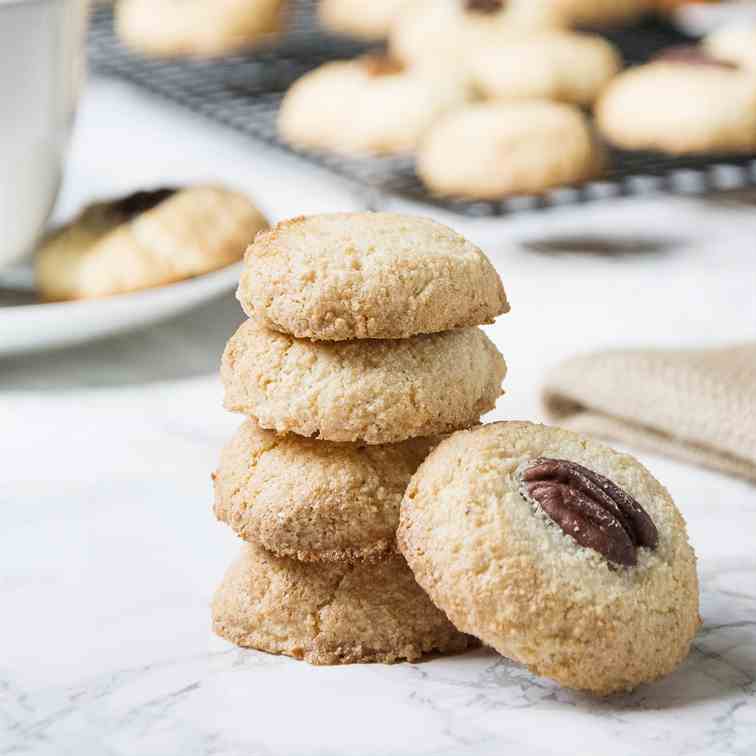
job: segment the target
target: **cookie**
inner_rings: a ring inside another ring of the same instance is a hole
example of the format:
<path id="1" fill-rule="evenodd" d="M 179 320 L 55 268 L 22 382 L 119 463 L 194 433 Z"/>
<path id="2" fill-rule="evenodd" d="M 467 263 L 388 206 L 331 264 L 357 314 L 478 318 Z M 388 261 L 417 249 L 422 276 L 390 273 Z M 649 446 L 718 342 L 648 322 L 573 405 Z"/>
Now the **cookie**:
<path id="1" fill-rule="evenodd" d="M 587 106 L 591 105 L 613 77 L 620 71 L 622 64 L 620 56 L 613 46 L 602 37 L 565 31 L 549 31 L 518 39 L 487 46 L 471 55 L 470 70 L 474 86 L 486 99 L 507 99 L 540 98 Z"/>
<path id="2" fill-rule="evenodd" d="M 615 26 L 628 23 L 636 20 L 641 16 L 654 9 L 656 0 L 595 0 L 551 0 L 556 10 L 561 16 L 565 23 L 575 26 L 600 27 L 607 26 Z"/>
<path id="3" fill-rule="evenodd" d="M 756 89 L 753 74 L 708 56 L 703 50 L 672 50 L 662 58 L 626 71 L 611 82 L 597 103 L 596 112 L 597 125 L 606 139 L 618 147 L 630 150 L 653 150 L 677 155 L 713 152 L 718 153 L 750 152 L 756 150 Z"/>
<path id="4" fill-rule="evenodd" d="M 746 70 L 756 71 L 756 25 L 739 24 L 722 27 L 716 30 L 705 37 L 702 43 L 703 48 L 708 54 L 717 59 L 734 64 Z"/>
<path id="5" fill-rule="evenodd" d="M 120 199 L 95 204 L 85 209 L 78 217 L 49 236 L 42 244 L 36 258 L 36 282 L 39 295 L 46 300 L 68 300 L 100 297 L 163 285 L 206 273 L 241 260 L 245 248 L 258 231 L 267 227 L 266 220 L 244 195 L 218 187 L 205 186 L 185 189 L 161 189 L 136 193 Z"/>
<path id="6" fill-rule="evenodd" d="M 695 556 L 687 538 L 685 523 L 665 488 L 636 460 L 567 430 L 520 422 L 503 422 L 453 434 L 433 451 L 413 478 L 402 503 L 397 541 L 417 580 L 458 629 L 471 634 L 540 675 L 551 677 L 564 686 L 605 694 L 629 689 L 673 671 L 686 656 L 699 624 Z"/>
<path id="7" fill-rule="evenodd" d="M 278 224 L 270 231 L 259 235 L 247 252 L 237 295 L 246 313 L 268 327 L 302 338 L 333 340 L 404 337 L 493 322 L 495 317 L 510 310 L 499 276 L 485 255 L 453 230 L 430 219 L 387 213 L 339 213 L 296 218 Z"/>
<path id="8" fill-rule="evenodd" d="M 264 328 L 250 320 L 244 323 L 226 345 L 220 373 L 225 389 L 225 408 L 257 418 L 263 428 L 337 442 L 392 443 L 420 436 L 431 436 L 473 424 L 484 413 L 492 409 L 502 392 L 500 386 L 507 369 L 500 353 L 480 329 L 471 328 L 398 340 L 372 340 L 337 342 L 304 341 Z"/>
<path id="9" fill-rule="evenodd" d="M 561 25 L 561 16 L 552 6 L 549 0 L 433 0 L 418 0 L 398 13 L 391 27 L 389 38 L 389 48 L 392 55 L 402 61 L 429 64 L 436 68 L 465 67 L 469 55 L 484 45 L 494 45 L 509 39 L 519 39 L 533 30 Z"/>
<path id="10" fill-rule="evenodd" d="M 115 29 L 120 40 L 129 48 L 146 56 L 167 57 L 189 56 L 205 57 L 231 54 L 268 40 L 280 31 L 283 23 L 283 0 L 194 0 L 190 3 L 183 0 L 121 0 L 116 4 Z"/>
<path id="11" fill-rule="evenodd" d="M 520 194 L 537 194 L 556 186 L 579 183 L 599 175 L 603 156 L 594 139 L 586 117 L 574 106 L 540 100 L 473 104 L 447 115 L 433 126 L 421 143 L 417 158 L 417 173 L 430 190 L 438 194 L 470 198 L 491 199 Z"/>
<path id="12" fill-rule="evenodd" d="M 386 38 L 392 23 L 398 12 L 417 0 L 372 0 L 367 3 L 363 0 L 321 0 L 318 4 L 318 15 L 321 24 L 330 31 L 367 41 L 378 41 Z"/>
<path id="13" fill-rule="evenodd" d="M 469 88 L 461 77 L 426 67 L 410 67 L 382 55 L 368 55 L 349 61 L 338 61 L 326 63 L 307 73 L 295 82 L 284 97 L 278 116 L 277 125 L 280 139 L 299 148 L 324 150 L 344 154 L 401 154 L 413 150 L 421 136 L 440 115 L 468 100 Z"/>
<path id="14" fill-rule="evenodd" d="M 474 640 L 456 630 L 416 584 L 403 559 L 395 554 L 377 563 L 335 564 L 309 564 L 267 553 L 259 547 L 249 544 L 228 571 L 214 597 L 212 611 L 214 632 L 237 645 L 277 654 L 283 654 L 315 664 L 415 661 L 430 652 L 458 652 L 477 644 Z"/>
<path id="15" fill-rule="evenodd" d="M 281 556 L 289 556 L 304 561 L 350 561 L 383 557 L 394 548 L 400 502 L 411 476 L 438 440 L 434 439 L 412 439 L 398 444 L 378 445 L 341 444 L 314 440 L 291 434 L 280 435 L 260 428 L 256 421 L 248 419 L 223 450 L 214 480 L 216 518 L 230 525 L 239 536 Z"/>

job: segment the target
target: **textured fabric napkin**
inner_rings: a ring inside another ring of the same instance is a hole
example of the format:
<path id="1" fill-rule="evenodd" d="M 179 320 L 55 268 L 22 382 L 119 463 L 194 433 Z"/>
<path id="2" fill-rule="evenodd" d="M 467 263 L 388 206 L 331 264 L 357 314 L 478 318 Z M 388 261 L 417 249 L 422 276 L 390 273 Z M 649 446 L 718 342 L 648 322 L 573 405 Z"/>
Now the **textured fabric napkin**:
<path id="1" fill-rule="evenodd" d="M 723 348 L 691 350 L 641 350 L 609 351 L 577 356 L 558 365 L 547 378 L 542 396 L 547 414 L 556 424 L 591 435 L 612 439 L 756 481 L 756 343 Z"/>

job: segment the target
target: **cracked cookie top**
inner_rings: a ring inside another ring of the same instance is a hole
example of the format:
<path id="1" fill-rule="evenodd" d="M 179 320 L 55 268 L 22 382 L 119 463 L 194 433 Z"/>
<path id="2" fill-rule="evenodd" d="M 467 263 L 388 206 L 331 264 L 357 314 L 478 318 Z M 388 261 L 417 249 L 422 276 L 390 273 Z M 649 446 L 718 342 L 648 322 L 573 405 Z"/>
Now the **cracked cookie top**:
<path id="1" fill-rule="evenodd" d="M 333 341 L 370 338 L 393 339 L 489 323 L 510 309 L 497 272 L 482 251 L 449 228 L 430 219 L 390 213 L 337 213 L 296 218 L 279 223 L 269 231 L 258 235 L 245 254 L 245 265 L 237 295 L 247 315 L 269 328 L 298 337 Z"/>

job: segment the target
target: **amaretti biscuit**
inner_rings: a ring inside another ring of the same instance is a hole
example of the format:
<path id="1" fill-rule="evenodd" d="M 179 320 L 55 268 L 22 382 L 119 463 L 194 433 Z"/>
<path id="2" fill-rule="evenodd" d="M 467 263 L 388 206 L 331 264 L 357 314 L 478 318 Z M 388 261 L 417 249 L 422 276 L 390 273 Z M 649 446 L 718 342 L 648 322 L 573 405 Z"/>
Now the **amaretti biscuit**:
<path id="1" fill-rule="evenodd" d="M 685 524 L 666 489 L 636 460 L 569 431 L 522 422 L 503 422 L 453 434 L 432 452 L 410 482 L 401 507 L 398 544 L 421 586 L 459 629 L 471 634 L 540 675 L 550 677 L 565 686 L 603 694 L 630 689 L 673 671 L 686 656 L 699 624 L 696 560 L 688 541 Z"/>
<path id="2" fill-rule="evenodd" d="M 469 87 L 461 76 L 428 67 L 409 66 L 379 54 L 371 54 L 354 60 L 328 62 L 309 72 L 296 81 L 285 95 L 278 116 L 278 132 L 283 140 L 297 147 L 349 154 L 400 154 L 412 151 L 423 134 L 440 115 L 469 99 Z"/>
<path id="3" fill-rule="evenodd" d="M 100 297 L 158 286 L 210 272 L 240 260 L 247 245 L 259 231 L 267 227 L 266 219 L 247 197 L 237 192 L 215 186 L 200 186 L 182 189 L 166 188 L 138 192 L 122 198 L 91 205 L 69 223 L 56 230 L 43 241 L 36 258 L 36 284 L 41 297 L 47 300 L 68 300 Z"/>
<path id="4" fill-rule="evenodd" d="M 282 28 L 284 0 L 179 0 L 120 0 L 116 6 L 115 28 L 120 39 L 128 48 L 148 56 L 165 57 L 191 56 L 206 57 L 230 54 L 254 46 L 278 33 Z"/>
<path id="5" fill-rule="evenodd" d="M 484 45 L 520 38 L 533 30 L 562 25 L 562 16 L 549 0 L 419 0 L 401 11 L 394 20 L 389 36 L 389 49 L 394 57 L 404 61 L 431 65 L 437 68 L 460 67 L 464 68 L 469 55 Z"/>
<path id="6" fill-rule="evenodd" d="M 612 80 L 596 105 L 596 121 L 603 136 L 614 145 L 629 150 L 653 150 L 673 154 L 750 152 L 756 150 L 756 80 L 753 73 L 739 68 L 731 63 L 714 58 L 699 48 L 673 48 L 655 61 L 631 69 Z"/>
<path id="7" fill-rule="evenodd" d="M 537 194 L 560 185 L 581 183 L 600 174 L 604 154 L 597 144 L 584 113 L 574 106 L 542 100 L 519 101 L 482 103 L 470 105 L 446 115 L 430 129 L 420 146 L 417 159 L 417 172 L 428 188 L 436 194 L 470 198 L 493 199 L 520 194 Z"/>
<path id="8" fill-rule="evenodd" d="M 216 517 L 230 525 L 239 536 L 281 556 L 290 556 L 303 561 L 350 561 L 381 558 L 394 548 L 400 502 L 410 478 L 438 439 L 416 438 L 398 444 L 370 445 L 319 441 L 292 434 L 278 434 L 262 429 L 254 419 L 248 419 L 223 449 L 218 469 L 214 476 Z"/>
<path id="9" fill-rule="evenodd" d="M 367 2 L 363 0 L 319 0 L 318 5 L 318 16 L 321 23 L 327 29 L 336 33 L 350 36 L 367 41 L 378 41 L 386 38 L 392 23 L 399 11 L 417 0 L 371 0 Z"/>
<path id="10" fill-rule="evenodd" d="M 437 609 L 417 584 L 402 558 L 396 553 L 379 562 L 350 564 L 311 564 L 273 555 L 249 543 L 227 573 L 213 600 L 213 628 L 218 635 L 238 645 L 276 654 L 284 654 L 316 664 L 414 661 L 431 652 L 457 652 L 477 644 L 475 640 L 457 631 L 441 611 Z"/>
<path id="11" fill-rule="evenodd" d="M 620 71 L 622 64 L 620 56 L 611 43 L 599 36 L 563 31 L 546 31 L 522 38 L 504 41 L 470 53 L 470 72 L 474 86 L 485 98 L 502 100 L 540 98 L 587 106 L 591 105 L 613 77 Z"/>
<path id="12" fill-rule="evenodd" d="M 483 414 L 492 409 L 502 392 L 501 385 L 507 366 L 495 346 L 480 329 L 470 328 L 404 339 L 321 342 L 301 340 L 270 330 L 248 319 L 228 342 L 222 360 L 221 375 L 225 390 L 225 408 L 255 417 L 263 428 L 337 442 L 392 443 L 419 436 L 429 436 L 472 425 Z"/>
<path id="13" fill-rule="evenodd" d="M 481 250 L 448 227 L 426 218 L 387 213 L 339 213 L 297 218 L 283 222 L 259 236 L 247 251 L 237 295 L 246 313 L 265 326 L 302 338 L 333 340 L 377 338 L 399 338 L 494 322 L 495 317 L 510 310 L 498 273 Z"/>

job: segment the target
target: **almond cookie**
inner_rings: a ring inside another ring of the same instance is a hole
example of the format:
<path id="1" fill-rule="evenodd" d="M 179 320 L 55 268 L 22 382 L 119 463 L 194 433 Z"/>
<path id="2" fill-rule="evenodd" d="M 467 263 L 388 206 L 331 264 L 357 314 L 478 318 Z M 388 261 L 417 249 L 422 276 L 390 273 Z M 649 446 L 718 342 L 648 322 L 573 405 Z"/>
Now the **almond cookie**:
<path id="1" fill-rule="evenodd" d="M 230 54 L 254 46 L 278 33 L 282 26 L 283 0 L 178 0 L 120 0 L 116 5 L 115 27 L 117 35 L 126 46 L 144 55 L 160 57 L 189 56 L 203 57 Z"/>
<path id="2" fill-rule="evenodd" d="M 734 64 L 752 72 L 756 72 L 756 25 L 738 24 L 717 29 L 706 37 L 702 44 L 705 51 L 714 58 Z"/>
<path id="3" fill-rule="evenodd" d="M 524 664 L 536 674 L 551 677 L 563 686 L 605 694 L 629 689 L 673 671 L 687 655 L 698 626 L 698 586 L 694 553 L 688 542 L 685 524 L 666 489 L 636 460 L 576 434 L 561 429 L 521 422 L 502 422 L 455 434 L 435 448 L 413 478 L 401 506 L 398 544 L 419 583 L 459 630 L 471 633 L 506 656 Z"/>
<path id="4" fill-rule="evenodd" d="M 511 40 L 488 46 L 472 54 L 470 66 L 472 80 L 475 87 L 486 99 L 504 99 L 542 98 L 586 106 L 591 105 L 608 83 L 621 69 L 622 61 L 614 47 L 602 37 L 565 31 L 547 31 L 522 39 Z"/>
<path id="5" fill-rule="evenodd" d="M 277 224 L 271 231 L 259 235 L 245 255 L 245 265 L 237 295 L 246 313 L 268 327 L 302 338 L 337 340 L 373 338 L 399 338 L 488 323 L 510 309 L 500 279 L 484 253 L 453 230 L 430 219 L 386 213 L 340 213 L 297 218 Z"/>
<path id="6" fill-rule="evenodd" d="M 246 246 L 258 231 L 267 227 L 265 218 L 244 195 L 223 188 L 207 186 L 183 189 L 162 189 L 139 192 L 120 199 L 95 204 L 87 208 L 73 221 L 54 232 L 43 243 L 36 257 L 36 282 L 40 296 L 47 300 L 68 300 L 100 297 L 163 285 L 206 273 L 239 261 Z"/>
<path id="7" fill-rule="evenodd" d="M 586 118 L 575 106 L 541 100 L 473 104 L 449 114 L 433 126 L 421 143 L 417 159 L 417 173 L 429 189 L 438 194 L 471 198 L 494 199 L 517 194 L 537 194 L 556 186 L 580 183 L 598 175 L 604 157 L 596 143 Z"/>
<path id="8" fill-rule="evenodd" d="M 753 74 L 711 57 L 699 48 L 671 49 L 656 61 L 628 70 L 613 80 L 597 103 L 596 118 L 599 129 L 608 141 L 621 148 L 632 150 L 654 150 L 672 154 L 719 153 L 751 152 L 756 150 L 756 86 Z"/>
<path id="9" fill-rule="evenodd" d="M 371 0 L 367 2 L 363 0 L 320 0 L 318 7 L 319 20 L 324 27 L 333 32 L 346 35 L 367 41 L 378 41 L 386 38 L 393 21 L 399 11 L 417 0 Z"/>
<path id="10" fill-rule="evenodd" d="M 494 408 L 507 367 L 493 343 L 477 327 L 397 340 L 373 340 L 338 342 L 320 342 L 299 340 L 246 321 L 229 341 L 222 359 L 221 376 L 225 389 L 225 408 L 255 417 L 264 428 L 338 442 L 392 443 L 420 436 L 431 436 L 473 424 L 484 413 Z"/>
<path id="11" fill-rule="evenodd" d="M 381 55 L 367 55 L 351 61 L 329 62 L 309 72 L 295 82 L 284 97 L 278 116 L 278 131 L 282 140 L 301 148 L 318 149 L 347 154 L 401 154 L 413 150 L 419 139 L 435 119 L 450 109 L 468 100 L 469 88 L 461 77 L 441 72 L 434 68 L 410 67 Z"/>
<path id="12" fill-rule="evenodd" d="M 270 554 L 257 546 L 247 543 L 241 555 L 227 572 L 213 599 L 213 629 L 220 636 L 238 645 L 276 654 L 283 654 L 315 664 L 340 664 L 364 662 L 392 663 L 405 660 L 414 661 L 431 652 L 458 652 L 478 644 L 475 640 L 457 631 L 418 586 L 402 558 L 394 553 L 381 562 L 346 564 L 309 564 Z"/>
<path id="13" fill-rule="evenodd" d="M 218 470 L 214 477 L 216 518 L 225 522 L 243 539 L 256 543 L 280 556 L 291 556 L 303 561 L 349 561 L 382 557 L 394 547 L 400 502 L 410 478 L 437 440 L 417 438 L 397 444 L 377 445 L 340 444 L 304 438 L 294 434 L 281 435 L 262 429 L 254 419 L 248 419 L 222 451 Z"/>
<path id="14" fill-rule="evenodd" d="M 435 67 L 465 67 L 469 54 L 484 45 L 494 45 L 508 39 L 519 39 L 533 30 L 561 25 L 561 15 L 554 9 L 550 0 L 419 0 L 401 11 L 394 20 L 389 37 L 389 48 L 393 56 L 403 61 L 429 64 Z"/>

